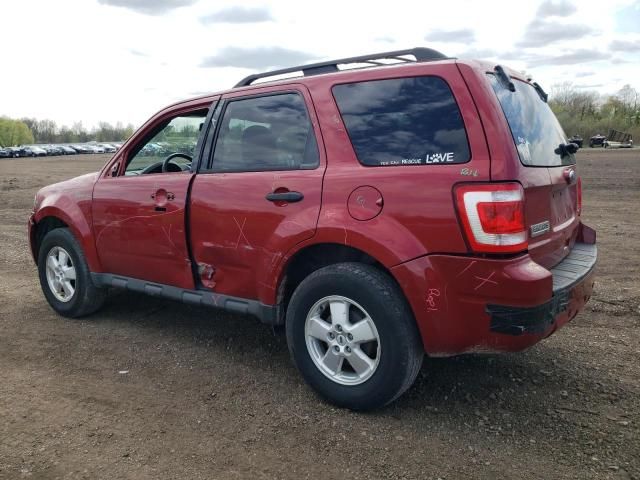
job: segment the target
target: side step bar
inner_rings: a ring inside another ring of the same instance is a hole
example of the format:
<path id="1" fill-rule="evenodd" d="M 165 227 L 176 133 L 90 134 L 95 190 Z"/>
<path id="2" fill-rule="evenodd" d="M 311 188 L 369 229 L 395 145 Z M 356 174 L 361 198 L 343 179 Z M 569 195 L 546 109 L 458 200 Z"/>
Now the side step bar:
<path id="1" fill-rule="evenodd" d="M 118 275 L 102 273 L 91 273 L 92 282 L 98 287 L 106 287 L 121 288 L 153 296 L 166 298 L 193 305 L 217 308 L 236 313 L 252 315 L 256 317 L 263 323 L 270 325 L 280 325 L 284 323 L 284 317 L 279 314 L 279 306 L 265 305 L 258 301 L 224 295 L 204 290 L 191 290 Z"/>

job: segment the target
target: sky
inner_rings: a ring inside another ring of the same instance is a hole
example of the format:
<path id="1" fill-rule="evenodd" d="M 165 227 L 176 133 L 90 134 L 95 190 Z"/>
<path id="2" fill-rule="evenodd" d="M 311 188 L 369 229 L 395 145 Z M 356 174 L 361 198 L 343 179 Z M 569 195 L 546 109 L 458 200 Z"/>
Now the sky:
<path id="1" fill-rule="evenodd" d="M 528 73 L 549 92 L 552 85 L 571 81 L 577 89 L 597 90 L 602 95 L 614 94 L 627 83 L 640 92 L 640 0 L 542 0 L 517 2 L 512 0 L 449 0 L 445 2 L 411 1 L 376 2 L 353 0 L 233 2 L 218 0 L 24 0 L 3 2 L 0 8 L 0 36 L 3 45 L 0 72 L 0 114 L 14 118 L 29 117 L 52 119 L 62 126 L 80 121 L 89 128 L 101 121 L 131 123 L 137 126 L 166 105 L 182 99 L 229 88 L 250 73 L 317 61 L 420 46 L 432 47 L 451 57 L 489 59 Z"/>

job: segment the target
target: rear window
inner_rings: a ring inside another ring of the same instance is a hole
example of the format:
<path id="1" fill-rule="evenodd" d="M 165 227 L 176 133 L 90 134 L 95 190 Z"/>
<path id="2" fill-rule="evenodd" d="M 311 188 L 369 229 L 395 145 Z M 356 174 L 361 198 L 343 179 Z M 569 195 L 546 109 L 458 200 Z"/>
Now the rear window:
<path id="1" fill-rule="evenodd" d="M 370 166 L 423 165 L 436 164 L 453 164 L 467 162 L 470 158 L 468 142 L 459 108 L 448 85 L 439 77 L 421 76 L 337 85 L 333 87 L 333 93 L 358 159 L 362 165 Z"/>
<path id="2" fill-rule="evenodd" d="M 570 155 L 562 158 L 553 152 L 561 144 L 567 143 L 567 138 L 563 130 L 548 104 L 541 99 L 534 87 L 527 83 L 512 78 L 516 91 L 512 92 L 500 83 L 494 74 L 488 74 L 493 89 L 497 96 L 510 128 L 522 164 L 527 166 L 546 167 L 569 165 L 575 163 L 575 155 Z"/>

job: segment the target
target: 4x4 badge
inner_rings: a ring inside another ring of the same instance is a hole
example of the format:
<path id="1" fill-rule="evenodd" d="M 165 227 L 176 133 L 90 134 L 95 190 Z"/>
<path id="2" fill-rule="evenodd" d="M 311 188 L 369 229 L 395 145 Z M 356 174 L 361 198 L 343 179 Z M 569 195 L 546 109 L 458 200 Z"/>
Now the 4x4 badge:
<path id="1" fill-rule="evenodd" d="M 548 220 L 546 221 L 531 225 L 530 230 L 531 228 L 531 237 L 535 237 L 543 234 L 549 231 L 550 229 L 550 223 Z"/>

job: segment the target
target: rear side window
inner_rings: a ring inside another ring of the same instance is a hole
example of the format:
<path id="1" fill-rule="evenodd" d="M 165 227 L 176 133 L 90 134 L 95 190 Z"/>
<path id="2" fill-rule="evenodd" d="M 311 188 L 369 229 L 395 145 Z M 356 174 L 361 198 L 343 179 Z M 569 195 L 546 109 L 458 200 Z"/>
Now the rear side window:
<path id="1" fill-rule="evenodd" d="M 464 163 L 470 159 L 468 142 L 460 111 L 449 86 L 439 77 L 421 76 L 337 85 L 333 87 L 333 93 L 358 159 L 362 165 L 370 166 L 423 165 Z"/>
<path id="2" fill-rule="evenodd" d="M 302 97 L 296 93 L 283 93 L 273 95 L 234 100 L 228 102 L 222 118 L 213 160 L 213 170 L 221 172 L 237 172 L 283 170 L 314 169 L 319 165 L 318 149 L 312 126 Z"/>
<path id="3" fill-rule="evenodd" d="M 567 143 L 566 136 L 557 119 L 546 102 L 542 100 L 532 85 L 515 79 L 511 79 L 516 89 L 513 93 L 500 83 L 494 74 L 487 74 L 493 89 L 497 96 L 510 128 L 522 164 L 526 166 L 547 167 L 575 164 L 575 155 L 569 155 L 562 158 L 553 151 L 561 144 Z"/>

